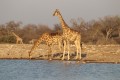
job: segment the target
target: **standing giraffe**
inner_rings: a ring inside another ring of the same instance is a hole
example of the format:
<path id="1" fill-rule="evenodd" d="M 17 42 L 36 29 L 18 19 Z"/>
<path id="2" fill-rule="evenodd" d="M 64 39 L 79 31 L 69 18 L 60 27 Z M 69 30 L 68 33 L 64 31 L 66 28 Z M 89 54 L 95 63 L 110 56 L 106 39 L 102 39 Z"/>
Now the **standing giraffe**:
<path id="1" fill-rule="evenodd" d="M 13 32 L 12 31 L 12 35 L 15 36 L 16 40 L 16 44 L 17 44 L 20 43 L 18 44 L 23 44 L 22 38 L 21 38 Z"/>
<path id="2" fill-rule="evenodd" d="M 62 16 L 59 10 L 57 9 L 56 9 L 53 15 L 54 16 L 58 16 L 59 19 L 62 27 L 63 32 L 63 36 L 66 41 L 67 45 L 68 53 L 68 61 L 70 59 L 69 48 L 70 42 L 74 42 L 76 47 L 76 53 L 77 51 L 76 59 L 81 59 L 81 44 L 80 46 L 81 42 L 81 34 L 78 32 L 72 29 L 67 25 Z M 64 49 L 62 60 L 64 60 L 65 51 Z"/>
<path id="3" fill-rule="evenodd" d="M 49 45 L 50 51 L 50 52 L 54 51 L 52 49 L 53 45 L 57 43 L 59 46 L 60 51 L 61 50 L 62 44 L 62 36 L 59 34 L 57 34 L 53 33 L 55 34 L 43 33 L 41 37 L 39 38 L 38 39 L 34 44 L 30 51 L 29 52 L 29 56 L 31 59 L 31 52 L 37 48 L 41 42 L 45 42 L 47 45 L 48 47 Z M 53 54 L 52 52 L 52 56 L 53 58 Z"/>

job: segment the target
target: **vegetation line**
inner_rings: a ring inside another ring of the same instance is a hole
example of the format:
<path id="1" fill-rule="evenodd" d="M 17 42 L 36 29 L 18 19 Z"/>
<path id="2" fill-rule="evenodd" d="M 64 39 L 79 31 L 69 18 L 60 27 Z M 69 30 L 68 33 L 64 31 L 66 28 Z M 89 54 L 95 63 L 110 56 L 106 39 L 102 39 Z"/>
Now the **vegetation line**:
<path id="1" fill-rule="evenodd" d="M 81 18 L 75 19 L 71 19 L 70 21 L 72 25 L 71 28 L 79 32 L 81 32 L 82 36 L 82 42 L 86 43 L 87 44 L 120 44 L 120 16 L 107 16 L 103 18 L 101 18 L 98 20 L 92 20 L 88 22 L 86 22 Z M 25 25 L 23 26 L 21 22 L 9 21 L 11 22 L 9 22 L 5 24 L 0 24 L 0 43 L 15 43 L 15 38 L 11 33 L 11 31 L 15 32 L 18 35 L 23 39 L 23 43 L 30 43 L 31 40 L 36 39 L 42 34 L 46 32 L 52 33 L 56 33 L 56 32 L 60 34 L 62 33 L 62 30 L 60 24 L 55 24 L 52 30 L 50 27 L 51 26 L 44 25 L 38 24 L 40 25 L 31 24 Z"/>

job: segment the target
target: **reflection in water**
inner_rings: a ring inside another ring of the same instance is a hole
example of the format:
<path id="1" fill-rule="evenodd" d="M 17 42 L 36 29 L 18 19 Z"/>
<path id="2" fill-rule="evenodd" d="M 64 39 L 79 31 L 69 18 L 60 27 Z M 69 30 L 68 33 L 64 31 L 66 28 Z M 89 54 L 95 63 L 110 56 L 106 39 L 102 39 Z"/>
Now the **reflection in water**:
<path id="1" fill-rule="evenodd" d="M 0 80 L 120 80 L 120 64 L 98 64 L 94 63 L 86 64 L 78 64 L 74 61 L 58 61 L 36 60 L 0 60 Z"/>

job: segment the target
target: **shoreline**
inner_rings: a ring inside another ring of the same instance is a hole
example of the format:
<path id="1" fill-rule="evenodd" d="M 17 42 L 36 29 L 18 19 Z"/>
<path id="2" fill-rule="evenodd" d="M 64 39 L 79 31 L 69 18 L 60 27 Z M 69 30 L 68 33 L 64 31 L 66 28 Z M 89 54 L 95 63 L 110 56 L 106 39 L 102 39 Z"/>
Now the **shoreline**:
<path id="1" fill-rule="evenodd" d="M 99 63 L 112 64 L 120 64 L 120 62 L 118 62 L 110 61 L 112 62 L 108 61 L 103 61 L 89 60 L 67 60 L 55 59 L 51 60 L 45 59 L 39 59 L 31 58 L 33 59 L 23 58 L 19 59 L 21 58 L 0 58 L 0 60 L 30 60 L 30 61 L 34 60 L 32 61 L 37 60 L 41 60 L 54 61 L 76 61 L 76 63 L 80 63 L 84 64 L 91 63 Z"/>
<path id="2" fill-rule="evenodd" d="M 76 61 L 76 62 L 85 63 L 109 63 L 120 64 L 120 45 L 83 45 L 82 50 L 82 59 L 80 60 L 75 60 L 75 50 L 76 50 L 74 45 L 71 45 L 70 49 L 71 51 L 70 50 L 71 55 L 70 53 L 71 59 L 69 61 Z M 46 58 L 47 53 L 49 49 L 46 45 L 42 44 L 35 50 L 33 51 L 32 55 L 32 59 L 29 59 L 28 52 L 31 48 L 34 45 L 32 44 L 0 44 L 0 60 L 5 60 L 3 59 L 10 60 L 46 60 L 50 61 Z M 65 60 L 61 60 L 62 54 L 62 53 L 58 48 L 56 44 L 53 49 L 54 49 L 54 53 L 55 57 L 53 57 L 53 61 L 56 60 L 63 61 L 67 61 L 67 55 L 65 56 Z"/>

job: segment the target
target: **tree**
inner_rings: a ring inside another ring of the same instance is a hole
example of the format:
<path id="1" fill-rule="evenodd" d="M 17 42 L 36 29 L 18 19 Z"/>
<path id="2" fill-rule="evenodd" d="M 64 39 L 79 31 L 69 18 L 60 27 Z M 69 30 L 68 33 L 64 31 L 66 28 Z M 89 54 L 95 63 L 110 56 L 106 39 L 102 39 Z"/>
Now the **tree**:
<path id="1" fill-rule="evenodd" d="M 20 22 L 11 21 L 7 23 L 6 24 L 6 29 L 8 34 L 12 33 L 10 32 L 12 31 L 16 31 L 18 28 L 19 30 L 19 28 L 22 23 Z"/>
<path id="2" fill-rule="evenodd" d="M 102 27 L 102 31 L 106 38 L 106 41 L 112 37 L 112 33 L 118 29 L 119 24 L 117 22 L 117 17 L 112 17 L 108 16 L 103 19 L 100 19 Z"/>
<path id="3" fill-rule="evenodd" d="M 87 24 L 82 18 L 78 18 L 77 20 L 73 19 L 71 19 L 70 23 L 71 21 L 72 25 L 73 29 L 78 30 L 76 31 L 80 32 L 84 31 L 88 29 Z"/>
<path id="4" fill-rule="evenodd" d="M 6 31 L 5 25 L 1 24 L 3 25 L 0 25 L 0 36 L 2 36 L 7 34 L 7 29 Z"/>

